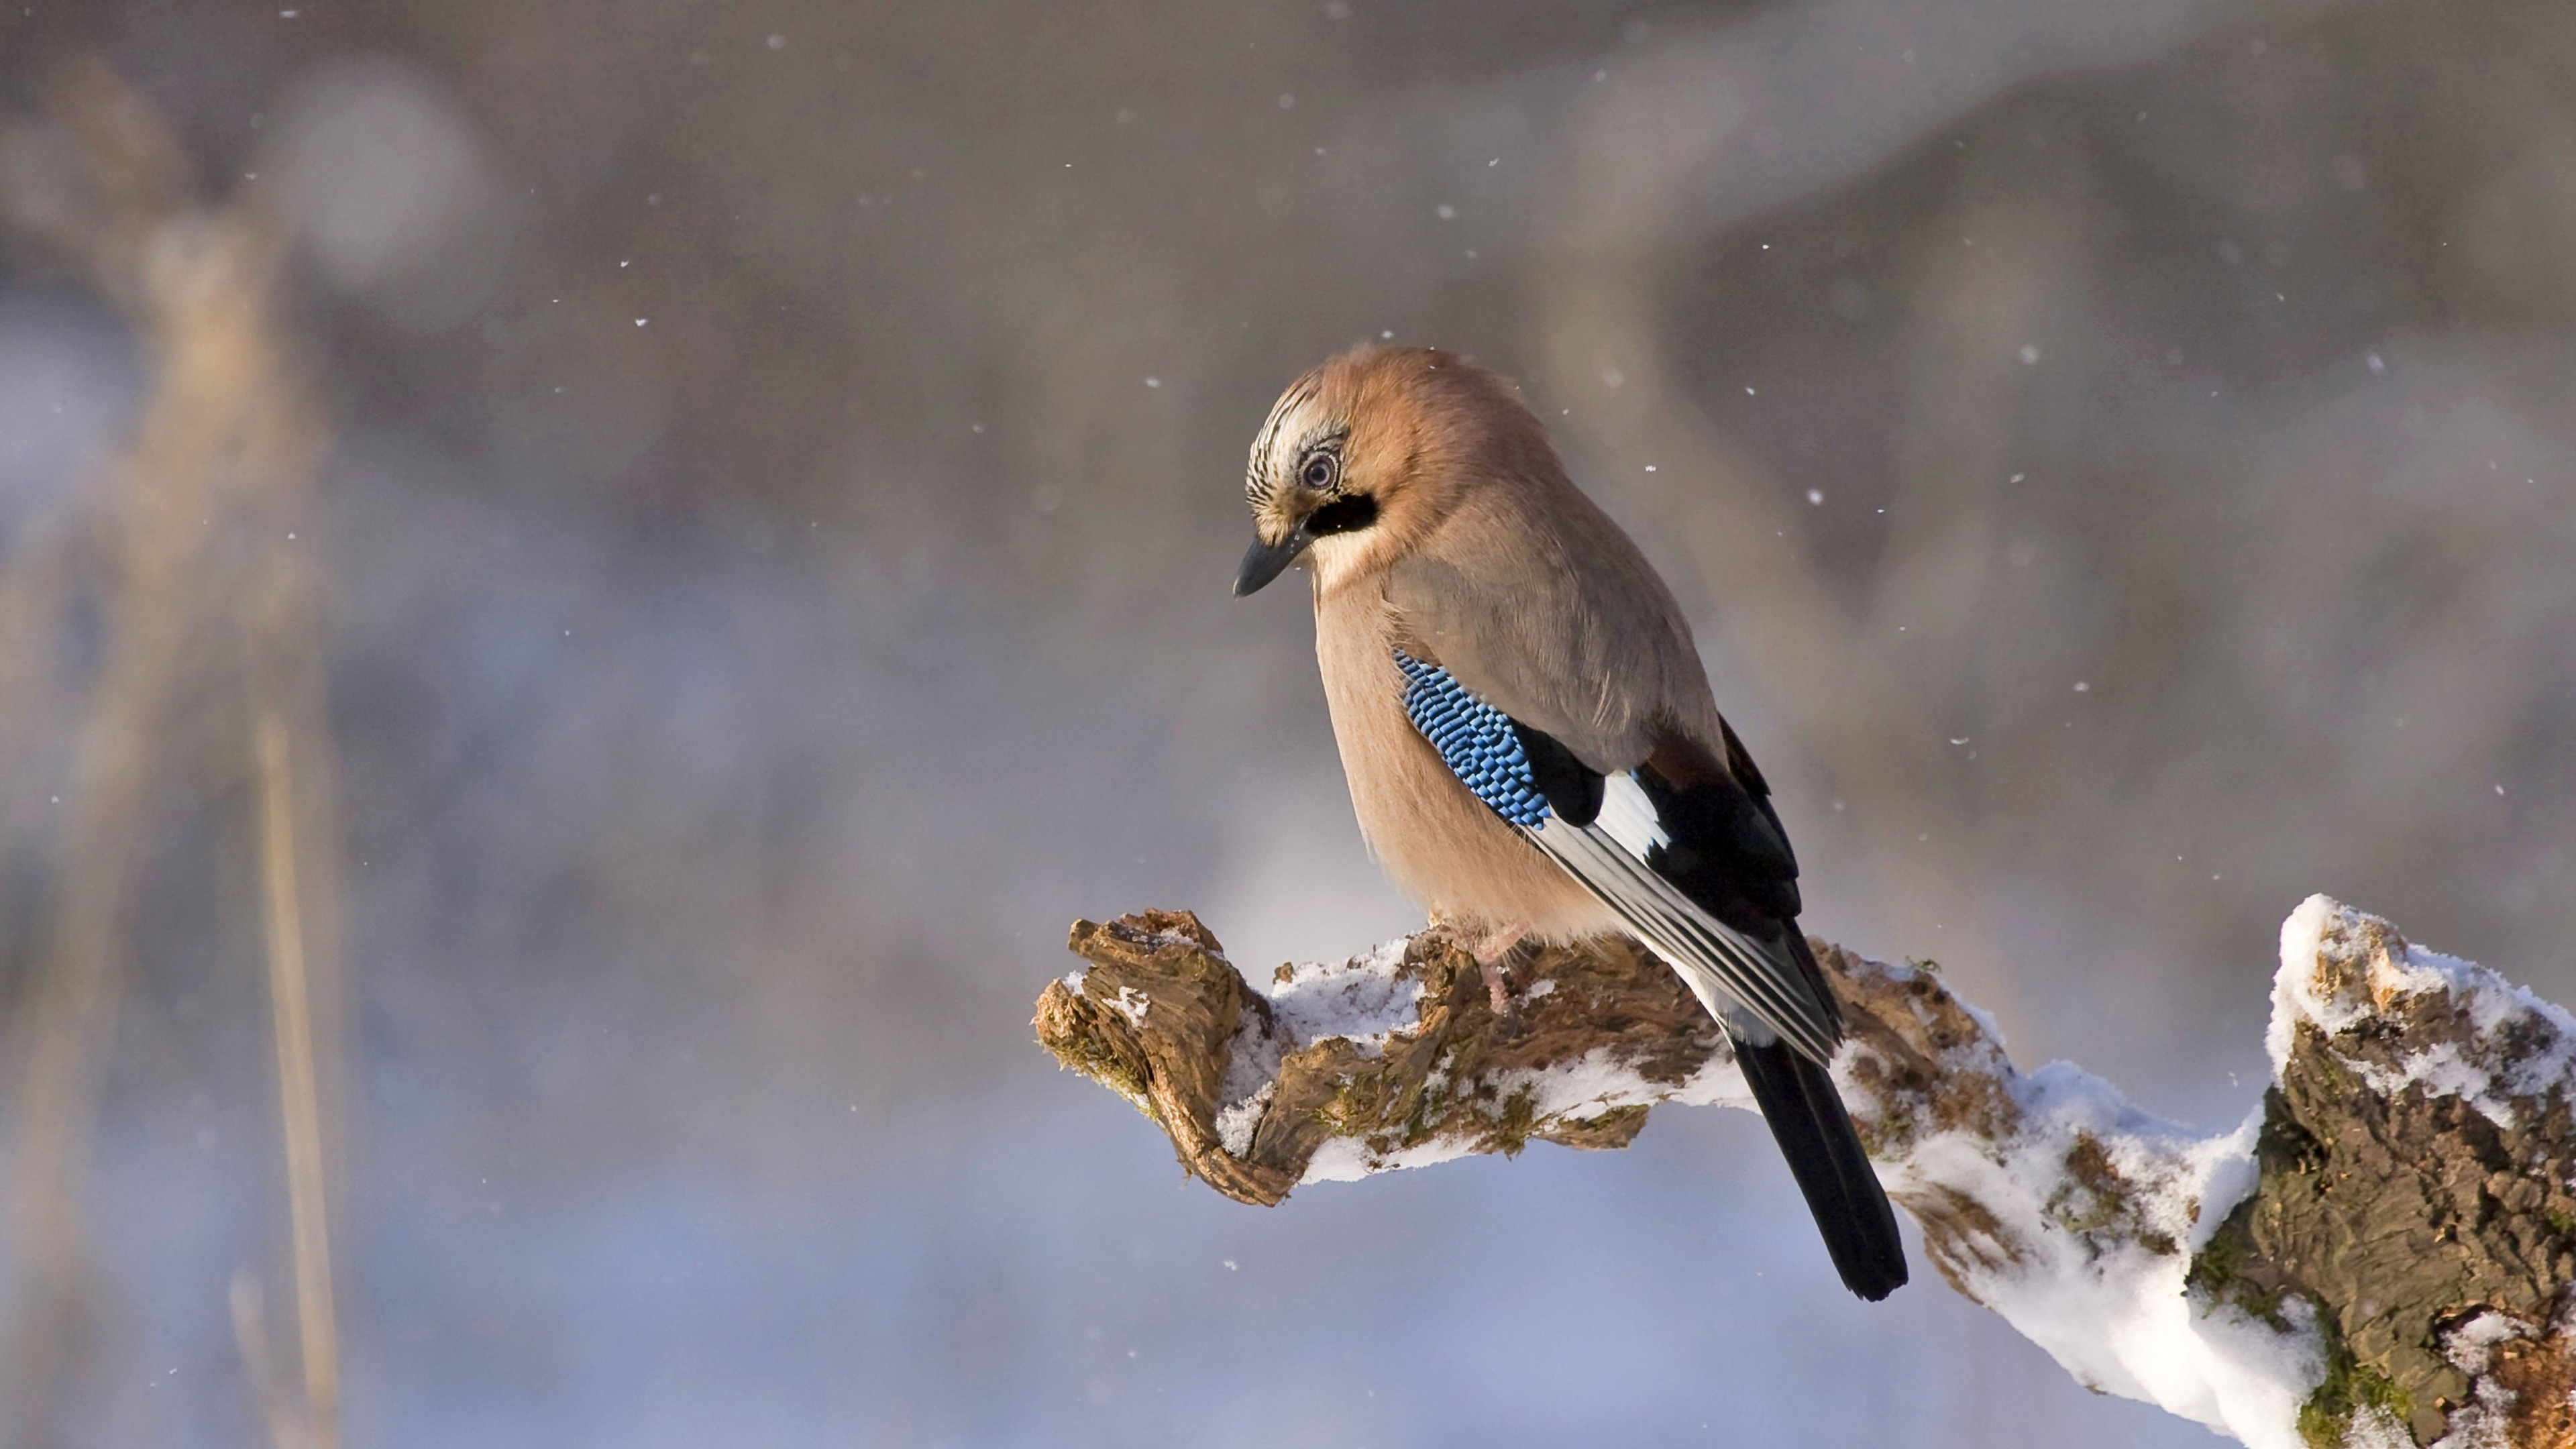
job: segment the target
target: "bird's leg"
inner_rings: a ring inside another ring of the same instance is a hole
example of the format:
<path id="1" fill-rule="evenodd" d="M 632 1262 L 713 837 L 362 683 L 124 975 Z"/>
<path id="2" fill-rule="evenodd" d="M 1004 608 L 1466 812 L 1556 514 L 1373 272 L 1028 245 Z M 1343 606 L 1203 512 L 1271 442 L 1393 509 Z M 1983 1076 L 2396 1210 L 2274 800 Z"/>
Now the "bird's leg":
<path id="1" fill-rule="evenodd" d="M 1514 924 L 1491 928 L 1482 935 L 1471 949 L 1489 994 L 1489 1004 L 1497 1017 L 1508 1021 L 1513 1019 L 1503 964 L 1529 933 L 1527 926 Z"/>

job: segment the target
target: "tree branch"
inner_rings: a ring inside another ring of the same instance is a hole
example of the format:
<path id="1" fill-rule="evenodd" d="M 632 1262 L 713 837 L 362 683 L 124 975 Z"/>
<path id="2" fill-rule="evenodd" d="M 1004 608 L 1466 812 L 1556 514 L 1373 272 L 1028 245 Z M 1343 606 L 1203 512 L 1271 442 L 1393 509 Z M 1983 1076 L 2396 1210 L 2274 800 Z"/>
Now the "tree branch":
<path id="1" fill-rule="evenodd" d="M 2108 1084 L 2063 1062 L 2020 1073 L 1988 1018 L 1947 991 L 1930 964 L 1886 965 L 1817 941 L 1851 1028 L 1834 1072 L 1889 1193 L 1921 1226 L 1924 1254 L 1956 1291 L 2002 1314 L 2089 1387 L 2152 1402 L 2257 1446 L 2355 1444 L 2574 1446 L 2576 1198 L 2570 1187 L 2576 1019 L 2474 965 L 2409 947 L 2388 923 L 2313 897 L 2286 924 L 2269 1039 L 2276 1081 L 2241 1128 L 2200 1136 L 2141 1113 Z M 1624 940 L 1528 953 L 1511 971 L 1509 1008 L 1498 1017 L 1471 957 L 1438 927 L 1341 964 L 1283 966 L 1256 991 L 1192 914 L 1159 911 L 1073 927 L 1071 948 L 1089 963 L 1039 997 L 1036 1034 L 1060 1061 L 1123 1094 L 1171 1137 L 1185 1169 L 1240 1202 L 1275 1205 L 1295 1187 L 1550 1141 L 1582 1148 L 1625 1147 L 1656 1103 L 1752 1105 L 1719 1034 L 1670 971 Z"/>

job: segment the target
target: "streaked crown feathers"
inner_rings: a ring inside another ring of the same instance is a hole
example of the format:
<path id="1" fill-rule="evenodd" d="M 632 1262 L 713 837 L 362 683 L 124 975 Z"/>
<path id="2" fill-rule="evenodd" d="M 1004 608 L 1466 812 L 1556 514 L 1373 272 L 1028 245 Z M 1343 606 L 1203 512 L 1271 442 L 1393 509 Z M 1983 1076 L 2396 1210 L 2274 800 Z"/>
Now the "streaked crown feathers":
<path id="1" fill-rule="evenodd" d="M 1255 439 L 1246 465 L 1245 498 L 1257 513 L 1268 508 L 1283 482 L 1296 476 L 1300 462 L 1317 447 L 1336 446 L 1348 432 L 1316 407 L 1322 387 L 1323 368 L 1312 369 L 1282 393 Z"/>

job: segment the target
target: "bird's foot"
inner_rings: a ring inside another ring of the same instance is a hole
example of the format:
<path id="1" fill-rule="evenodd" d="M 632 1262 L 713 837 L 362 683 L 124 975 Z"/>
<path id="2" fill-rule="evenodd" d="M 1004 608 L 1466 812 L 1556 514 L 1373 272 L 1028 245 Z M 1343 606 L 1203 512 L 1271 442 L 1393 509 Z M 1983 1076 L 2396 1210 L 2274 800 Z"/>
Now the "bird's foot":
<path id="1" fill-rule="evenodd" d="M 1512 1002 L 1506 972 L 1508 959 L 1519 947 L 1527 935 L 1527 928 L 1516 925 L 1491 929 L 1470 947 L 1488 992 L 1489 1004 L 1507 1039 L 1520 1036 L 1521 1024 L 1518 1012 Z"/>

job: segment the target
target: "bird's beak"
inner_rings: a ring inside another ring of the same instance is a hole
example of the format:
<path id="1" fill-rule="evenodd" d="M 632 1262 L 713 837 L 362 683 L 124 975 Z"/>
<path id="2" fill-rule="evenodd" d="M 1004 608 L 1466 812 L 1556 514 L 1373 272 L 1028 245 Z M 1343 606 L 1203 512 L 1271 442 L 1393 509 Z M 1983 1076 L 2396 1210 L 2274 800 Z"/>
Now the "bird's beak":
<path id="1" fill-rule="evenodd" d="M 1288 567 L 1313 541 L 1313 536 L 1302 522 L 1277 543 L 1266 543 L 1257 539 L 1244 555 L 1233 589 L 1234 597 L 1246 597 L 1266 586 Z"/>

